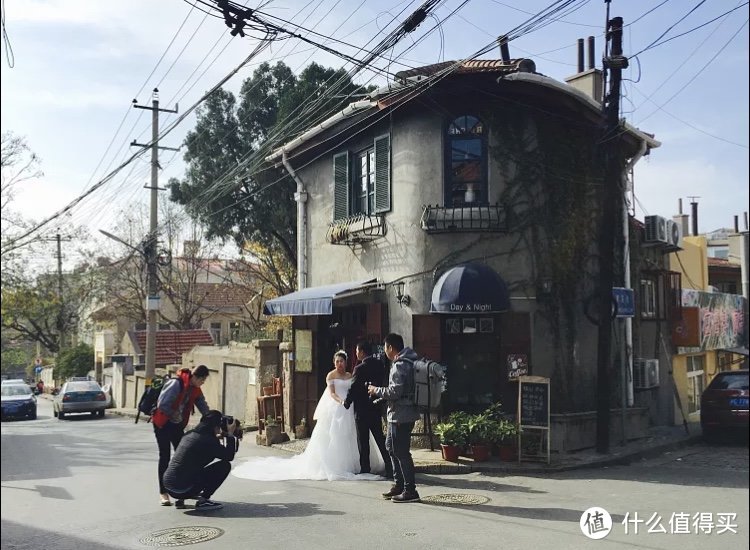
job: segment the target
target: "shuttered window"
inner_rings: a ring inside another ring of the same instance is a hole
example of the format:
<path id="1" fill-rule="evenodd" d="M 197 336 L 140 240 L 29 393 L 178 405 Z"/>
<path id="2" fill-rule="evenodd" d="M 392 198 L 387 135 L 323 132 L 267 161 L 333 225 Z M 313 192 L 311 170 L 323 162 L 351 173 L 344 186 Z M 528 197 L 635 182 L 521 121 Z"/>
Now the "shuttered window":
<path id="1" fill-rule="evenodd" d="M 386 135 L 378 137 L 374 140 L 375 160 L 375 213 L 381 213 L 390 211 L 391 207 L 391 197 L 390 174 L 391 170 L 390 161 L 390 135 Z"/>
<path id="2" fill-rule="evenodd" d="M 365 214 L 370 215 L 388 212 L 391 208 L 391 190 L 390 135 L 385 135 L 375 138 L 371 147 L 357 153 L 342 152 L 334 156 L 334 217 L 334 221 L 342 219 L 355 214 Z"/>
<path id="3" fill-rule="evenodd" d="M 344 152 L 333 156 L 334 184 L 334 207 L 333 216 L 334 220 L 346 218 L 349 214 L 350 205 L 349 196 L 350 181 L 349 174 L 349 152 Z"/>

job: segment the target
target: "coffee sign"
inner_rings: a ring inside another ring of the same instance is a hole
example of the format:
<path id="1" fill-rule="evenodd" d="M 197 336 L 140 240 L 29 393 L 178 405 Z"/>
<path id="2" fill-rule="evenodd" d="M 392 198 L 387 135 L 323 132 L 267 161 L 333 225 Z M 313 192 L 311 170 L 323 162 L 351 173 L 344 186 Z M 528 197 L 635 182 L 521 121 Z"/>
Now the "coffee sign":
<path id="1" fill-rule="evenodd" d="M 520 376 L 524 376 L 528 374 L 528 356 L 524 354 L 509 354 L 507 357 L 508 379 L 512 380 L 516 379 Z"/>

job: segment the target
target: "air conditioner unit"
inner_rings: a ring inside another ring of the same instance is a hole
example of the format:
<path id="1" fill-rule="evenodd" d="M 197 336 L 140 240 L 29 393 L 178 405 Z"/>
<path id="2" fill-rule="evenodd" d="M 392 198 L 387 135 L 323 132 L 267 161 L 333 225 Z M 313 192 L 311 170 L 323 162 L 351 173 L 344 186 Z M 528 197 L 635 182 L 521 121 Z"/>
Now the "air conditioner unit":
<path id="1" fill-rule="evenodd" d="M 672 247 L 678 248 L 682 249 L 682 229 L 679 223 L 666 219 L 666 227 L 667 243 Z"/>
<path id="2" fill-rule="evenodd" d="M 667 220 L 660 216 L 653 215 L 645 217 L 645 241 L 648 243 L 668 243 L 667 224 Z"/>
<path id="3" fill-rule="evenodd" d="M 635 359 L 633 376 L 634 388 L 639 389 L 647 389 L 659 386 L 659 363 L 658 359 Z"/>

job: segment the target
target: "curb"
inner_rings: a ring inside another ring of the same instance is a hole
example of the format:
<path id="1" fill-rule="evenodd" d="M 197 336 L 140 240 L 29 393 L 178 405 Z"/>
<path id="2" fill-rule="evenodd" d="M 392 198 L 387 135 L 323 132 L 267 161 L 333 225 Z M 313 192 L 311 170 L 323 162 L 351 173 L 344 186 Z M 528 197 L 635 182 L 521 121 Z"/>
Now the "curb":
<path id="1" fill-rule="evenodd" d="M 617 465 L 629 464 L 634 461 L 659 455 L 667 451 L 678 449 L 694 443 L 701 439 L 701 435 L 692 435 L 681 439 L 631 451 L 615 456 L 604 456 L 600 458 L 575 464 L 567 464 L 523 467 L 510 462 L 506 465 L 491 465 L 480 463 L 467 462 L 462 464 L 445 463 L 427 464 L 421 464 L 415 463 L 415 472 L 429 474 L 461 474 L 478 472 L 483 473 L 522 474 L 538 474 L 564 472 L 573 470 L 601 468 Z"/>

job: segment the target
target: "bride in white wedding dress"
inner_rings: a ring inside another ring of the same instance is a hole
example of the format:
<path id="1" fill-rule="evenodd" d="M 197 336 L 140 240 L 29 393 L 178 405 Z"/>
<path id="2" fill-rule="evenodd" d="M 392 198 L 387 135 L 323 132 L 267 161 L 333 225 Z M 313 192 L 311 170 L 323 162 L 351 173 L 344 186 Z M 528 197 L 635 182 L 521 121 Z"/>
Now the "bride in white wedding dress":
<path id="1" fill-rule="evenodd" d="M 334 355 L 334 369 L 326 377 L 327 387 L 319 401 L 314 414 L 316 424 L 306 449 L 302 454 L 289 458 L 270 457 L 250 459 L 231 470 L 234 476 L 251 480 L 270 481 L 301 479 L 324 480 L 379 480 L 384 478 L 375 474 L 359 474 L 360 464 L 355 421 L 353 409 L 345 409 L 343 404 L 352 382 L 350 373 L 346 372 L 346 352 L 340 351 Z M 372 471 L 384 473 L 385 466 L 372 435 L 370 437 Z"/>

